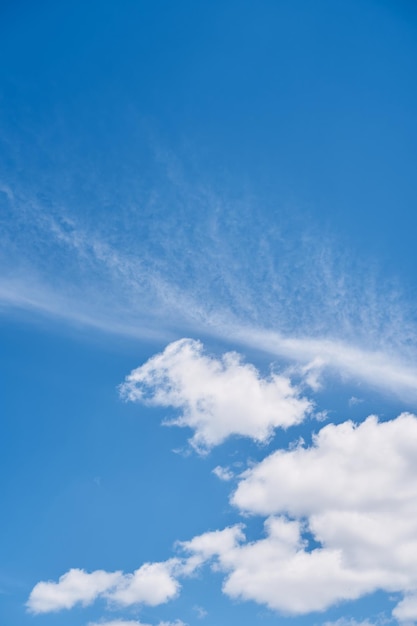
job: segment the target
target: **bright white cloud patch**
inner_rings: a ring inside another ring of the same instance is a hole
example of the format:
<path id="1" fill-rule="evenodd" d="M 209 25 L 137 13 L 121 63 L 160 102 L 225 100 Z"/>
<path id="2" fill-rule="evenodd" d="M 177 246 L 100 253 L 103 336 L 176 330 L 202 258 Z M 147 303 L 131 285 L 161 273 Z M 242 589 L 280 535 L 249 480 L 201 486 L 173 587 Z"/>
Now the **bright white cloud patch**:
<path id="1" fill-rule="evenodd" d="M 100 570 L 88 573 L 80 569 L 72 569 L 60 577 L 57 583 L 51 581 L 45 582 L 39 582 L 33 589 L 30 595 L 27 605 L 29 610 L 34 613 L 43 613 L 57 611 L 64 609 L 69 609 L 77 604 L 81 604 L 85 606 L 90 604 L 100 595 L 104 593 L 116 585 L 122 576 L 121 572 L 116 572 L 110 573 Z"/>
<path id="2" fill-rule="evenodd" d="M 417 417 L 403 413 L 396 419 L 381 423 L 374 416 L 357 426 L 351 422 L 325 426 L 315 437 L 311 447 L 276 452 L 242 475 L 240 484 L 232 497 L 232 502 L 243 511 L 270 516 L 266 524 L 266 539 L 219 549 L 217 553 L 220 564 L 229 573 L 223 590 L 231 596 L 254 600 L 276 609 L 291 613 L 304 613 L 325 609 L 337 601 L 357 598 L 378 589 L 407 592 L 417 589 Z M 417 603 L 414 595 L 408 595 L 393 612 L 398 620 L 417 619 Z M 310 550 L 306 542 L 310 533 L 321 547 Z M 196 540 L 187 545 L 192 550 Z"/>
<path id="3" fill-rule="evenodd" d="M 108 596 L 111 601 L 121 606 L 127 606 L 139 603 L 143 603 L 152 606 L 159 605 L 176 596 L 179 590 L 179 583 L 173 576 L 173 570 L 177 562 L 174 560 L 160 563 L 146 563 L 132 574 L 128 574 L 123 577 L 115 589 L 111 591 Z"/>
<path id="4" fill-rule="evenodd" d="M 101 570 L 88 573 L 79 569 L 72 569 L 62 576 L 57 583 L 52 581 L 38 583 L 32 590 L 27 604 L 29 612 L 38 613 L 45 613 L 71 608 L 77 604 L 88 605 L 95 601 L 98 597 L 103 597 L 116 606 L 128 606 L 138 604 L 144 604 L 154 606 L 164 603 L 176 596 L 179 590 L 179 584 L 173 573 L 177 563 L 176 559 L 160 563 L 146 563 L 130 575 L 119 572 L 109 573 Z"/>
<path id="5" fill-rule="evenodd" d="M 183 547 L 202 561 L 215 557 L 217 566 L 228 574 L 223 586 L 223 591 L 231 597 L 244 600 L 252 600 L 266 605 L 272 609 L 294 614 L 300 614 L 322 610 L 337 600 L 358 598 L 362 593 L 373 589 L 372 582 L 367 580 L 367 575 L 358 575 L 357 571 L 344 570 L 340 553 L 332 550 L 315 550 L 311 552 L 306 551 L 306 544 L 302 537 L 302 525 L 297 521 L 290 521 L 282 517 L 272 517 L 265 522 L 267 538 L 250 543 L 244 543 L 244 536 L 241 529 L 237 529 L 237 537 L 235 543 L 215 541 L 213 532 L 195 538 Z"/>
<path id="6" fill-rule="evenodd" d="M 190 442 L 196 449 L 203 450 L 221 443 L 231 435 L 245 436 L 261 442 L 267 441 L 277 427 L 286 428 L 302 421 L 311 408 L 311 402 L 299 396 L 299 390 L 293 385 L 288 377 L 273 374 L 263 379 L 253 365 L 243 363 L 240 356 L 234 352 L 226 353 L 219 359 L 205 355 L 201 343 L 190 339 L 183 339 L 169 345 L 164 352 L 153 357 L 143 365 L 132 372 L 121 387 L 122 396 L 131 401 L 138 401 L 157 406 L 170 406 L 180 410 L 181 415 L 169 423 L 190 428 L 195 432 Z"/>

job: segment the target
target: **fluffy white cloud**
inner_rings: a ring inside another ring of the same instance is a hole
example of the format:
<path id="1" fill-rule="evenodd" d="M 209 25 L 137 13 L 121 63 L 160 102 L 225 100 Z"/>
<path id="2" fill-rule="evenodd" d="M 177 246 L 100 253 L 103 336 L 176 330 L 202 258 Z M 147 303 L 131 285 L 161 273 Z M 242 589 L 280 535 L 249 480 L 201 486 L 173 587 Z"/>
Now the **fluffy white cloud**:
<path id="1" fill-rule="evenodd" d="M 233 352 L 226 353 L 219 359 L 205 355 L 201 343 L 190 339 L 183 339 L 168 345 L 165 351 L 153 357 L 140 367 L 132 371 L 121 388 L 122 397 L 132 401 L 139 401 L 158 406 L 170 406 L 180 410 L 181 415 L 169 423 L 190 428 L 195 432 L 190 442 L 196 449 L 203 450 L 222 442 L 231 435 L 245 436 L 261 442 L 267 441 L 277 427 L 286 428 L 302 421 L 311 408 L 311 402 L 299 396 L 299 391 L 287 377 L 275 374 L 263 379 L 253 365 L 243 363 L 239 355 Z"/>
<path id="2" fill-rule="evenodd" d="M 222 590 L 231 597 L 265 604 L 272 609 L 294 614 L 299 614 L 322 610 L 337 600 L 358 598 L 363 592 L 372 590 L 374 582 L 367 580 L 367 574 L 358 576 L 357 572 L 344 569 L 340 553 L 330 550 L 321 550 L 307 551 L 300 523 L 280 517 L 268 518 L 266 525 L 267 538 L 256 541 L 244 543 L 245 538 L 240 527 L 227 528 L 229 541 L 219 541 L 215 533 L 208 533 L 197 537 L 182 546 L 196 558 L 200 557 L 201 563 L 215 556 L 215 566 L 228 573 Z M 235 541 L 230 541 L 232 529 Z M 218 531 L 220 537 L 225 531 Z"/>
<path id="3" fill-rule="evenodd" d="M 393 420 L 382 422 L 372 415 L 359 425 L 349 422 L 324 426 L 314 437 L 312 445 L 277 451 L 243 473 L 230 501 L 244 513 L 267 516 L 264 537 L 255 541 L 247 541 L 241 524 L 203 534 L 177 545 L 185 554 L 185 558 L 146 564 L 131 574 L 71 570 L 56 582 L 42 582 L 34 587 L 27 606 L 32 612 L 39 613 L 69 608 L 77 603 L 89 604 L 99 595 L 118 607 L 142 603 L 154 606 L 176 596 L 179 590 L 178 578 L 189 575 L 208 562 L 226 574 L 222 590 L 232 598 L 255 601 L 287 614 L 302 614 L 324 610 L 339 601 L 356 599 L 363 595 L 378 590 L 404 593 L 404 598 L 393 611 L 393 616 L 405 625 L 417 621 L 417 418 L 410 414 L 403 414 Z M 127 626 L 116 622 L 110 626 Z"/>
<path id="4" fill-rule="evenodd" d="M 49 581 L 36 584 L 31 593 L 27 605 L 30 612 L 37 613 L 43 613 L 57 611 L 64 609 L 69 609 L 79 603 L 85 606 L 90 604 L 100 595 L 104 593 L 116 585 L 122 576 L 122 572 L 116 572 L 110 573 L 100 570 L 88 573 L 80 569 L 71 569 L 60 577 L 58 582 Z"/>
<path id="5" fill-rule="evenodd" d="M 133 604 L 142 603 L 152 606 L 161 604 L 175 597 L 179 590 L 179 583 L 173 575 L 173 571 L 178 563 L 174 560 L 157 563 L 146 563 L 132 574 L 127 574 L 121 579 L 116 587 L 108 594 L 108 598 L 113 602 L 121 606 L 128 606 Z"/>
<path id="6" fill-rule="evenodd" d="M 315 437 L 312 446 L 278 451 L 242 474 L 241 481 L 232 497 L 232 502 L 244 512 L 270 516 L 265 523 L 266 537 L 257 541 L 246 543 L 240 526 L 215 533 L 206 533 L 182 545 L 190 553 L 197 564 L 211 558 L 227 573 L 223 589 L 231 597 L 253 600 L 286 613 L 300 614 L 323 610 L 338 601 L 354 599 L 378 589 L 407 594 L 393 612 L 399 621 L 409 622 L 417 619 L 417 589 L 417 417 L 404 413 L 396 419 L 380 423 L 373 415 L 359 425 L 348 422 L 324 427 Z"/>
<path id="7" fill-rule="evenodd" d="M 417 418 L 410 414 L 402 414 L 396 419 L 380 423 L 375 416 L 371 416 L 358 426 L 349 421 L 336 425 L 330 424 L 322 428 L 313 439 L 313 445 L 308 448 L 301 447 L 291 450 L 278 450 L 242 475 L 242 480 L 232 498 L 234 504 L 245 511 L 267 515 L 284 512 L 298 516 L 320 516 L 324 513 L 398 513 L 399 508 L 408 510 L 417 508 Z M 399 520 L 405 516 L 397 515 Z"/>
<path id="8" fill-rule="evenodd" d="M 176 596 L 180 587 L 175 575 L 174 571 L 178 564 L 177 558 L 165 562 L 157 563 L 146 563 L 131 574 L 124 574 L 120 571 L 111 573 L 100 570 L 89 573 L 79 569 L 72 569 L 59 578 L 59 582 L 39 582 L 32 590 L 27 605 L 29 611 L 35 613 L 45 613 L 71 608 L 77 604 L 88 605 L 95 601 L 98 597 L 103 597 L 113 604 L 120 606 L 127 606 L 141 603 L 146 605 L 155 606 L 166 602 Z"/>

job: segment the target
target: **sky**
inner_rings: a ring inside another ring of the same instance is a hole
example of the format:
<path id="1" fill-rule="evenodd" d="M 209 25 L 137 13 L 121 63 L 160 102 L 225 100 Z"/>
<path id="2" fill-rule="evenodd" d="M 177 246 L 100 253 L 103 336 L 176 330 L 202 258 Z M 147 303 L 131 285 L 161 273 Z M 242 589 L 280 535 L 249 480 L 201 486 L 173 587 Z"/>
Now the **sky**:
<path id="1" fill-rule="evenodd" d="M 201 0 L 49 1 L 0 2 L 0 497 L 0 618 L 8 626 L 413 626 L 417 621 L 417 253 L 415 244 L 417 189 L 417 9 L 407 0 L 258 0 Z"/>

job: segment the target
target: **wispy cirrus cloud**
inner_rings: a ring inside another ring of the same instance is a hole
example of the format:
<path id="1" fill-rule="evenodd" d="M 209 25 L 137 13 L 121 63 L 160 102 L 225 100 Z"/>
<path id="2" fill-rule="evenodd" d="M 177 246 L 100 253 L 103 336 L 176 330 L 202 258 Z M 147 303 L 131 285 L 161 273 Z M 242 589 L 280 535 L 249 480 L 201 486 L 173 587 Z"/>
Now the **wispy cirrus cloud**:
<path id="1" fill-rule="evenodd" d="M 188 180 L 180 161 L 161 147 L 153 152 L 160 185 L 158 189 L 125 181 L 125 193 L 117 193 L 101 181 L 101 189 L 93 176 L 87 195 L 90 202 L 118 207 L 113 211 L 91 212 L 80 195 L 71 193 L 71 173 L 65 183 L 66 195 L 49 181 L 39 181 L 39 189 L 11 180 L 0 192 L 4 209 L 1 220 L 0 287 L 0 308 L 5 312 L 18 308 L 102 331 L 130 336 L 166 339 L 189 335 L 210 335 L 304 364 L 321 360 L 325 369 L 415 401 L 416 380 L 417 330 L 413 293 L 404 294 L 398 282 L 383 275 L 368 258 L 361 259 L 305 216 L 291 217 L 287 211 L 260 208 L 261 200 L 240 197 L 229 200 L 226 193 L 216 193 L 209 184 Z"/>

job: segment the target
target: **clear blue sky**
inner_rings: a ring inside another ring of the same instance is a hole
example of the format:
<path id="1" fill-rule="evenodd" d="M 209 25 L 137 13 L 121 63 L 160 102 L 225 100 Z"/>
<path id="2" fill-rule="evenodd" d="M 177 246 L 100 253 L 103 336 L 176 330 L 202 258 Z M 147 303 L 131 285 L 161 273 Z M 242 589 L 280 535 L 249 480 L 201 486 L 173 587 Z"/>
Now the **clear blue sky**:
<path id="1" fill-rule="evenodd" d="M 412 1 L 156 1 L 20 2 L 0 3 L 0 260 L 1 414 L 0 621 L 8 626 L 90 625 L 129 626 L 329 625 L 346 626 L 417 623 L 417 422 L 416 216 L 417 198 L 417 7 Z"/>

